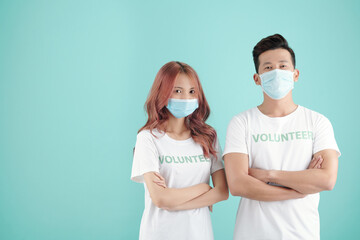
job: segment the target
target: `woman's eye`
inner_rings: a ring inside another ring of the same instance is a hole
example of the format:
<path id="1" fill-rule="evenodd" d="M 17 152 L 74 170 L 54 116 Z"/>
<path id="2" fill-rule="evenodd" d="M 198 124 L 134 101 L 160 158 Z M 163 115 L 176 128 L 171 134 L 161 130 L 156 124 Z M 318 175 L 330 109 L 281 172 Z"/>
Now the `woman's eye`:
<path id="1" fill-rule="evenodd" d="M 194 94 L 195 92 L 195 90 L 190 90 L 190 94 Z"/>
<path id="2" fill-rule="evenodd" d="M 270 68 L 272 67 L 268 66 L 264 68 L 267 70 L 272 69 Z"/>
<path id="3" fill-rule="evenodd" d="M 284 68 L 286 67 L 286 65 L 282 65 L 279 67 Z"/>
<path id="4" fill-rule="evenodd" d="M 181 93 L 181 90 L 178 89 L 174 91 L 177 93 Z"/>

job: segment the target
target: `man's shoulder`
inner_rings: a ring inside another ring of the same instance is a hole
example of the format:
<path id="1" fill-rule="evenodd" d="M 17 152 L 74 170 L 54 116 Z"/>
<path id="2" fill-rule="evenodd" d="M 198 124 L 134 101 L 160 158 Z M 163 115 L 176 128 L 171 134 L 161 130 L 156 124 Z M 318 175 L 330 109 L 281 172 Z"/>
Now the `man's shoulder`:
<path id="1" fill-rule="evenodd" d="M 257 111 L 256 107 L 254 107 L 239 113 L 233 116 L 231 120 L 230 121 L 229 126 L 247 126 L 250 121 L 251 123 L 251 118 L 252 120 L 255 116 L 256 117 Z"/>
<path id="2" fill-rule="evenodd" d="M 308 116 L 315 120 L 318 119 L 327 119 L 324 115 L 314 110 L 312 110 L 306 107 L 298 105 L 300 106 L 298 107 L 300 107 L 302 111 L 301 112 L 303 115 Z"/>
<path id="3" fill-rule="evenodd" d="M 247 110 L 241 112 L 237 114 L 232 118 L 234 119 L 245 119 L 255 114 L 256 114 L 257 111 L 257 107 L 252 107 L 254 108 L 251 108 Z"/>

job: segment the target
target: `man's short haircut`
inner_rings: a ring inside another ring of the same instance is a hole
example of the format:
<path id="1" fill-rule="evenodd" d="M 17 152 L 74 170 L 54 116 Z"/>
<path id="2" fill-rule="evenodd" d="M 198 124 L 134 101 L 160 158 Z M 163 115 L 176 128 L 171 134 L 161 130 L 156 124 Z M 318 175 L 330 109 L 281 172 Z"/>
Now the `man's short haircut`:
<path id="1" fill-rule="evenodd" d="M 279 49 L 279 48 L 286 49 L 291 55 L 292 59 L 292 63 L 295 69 L 295 55 L 293 50 L 288 46 L 288 42 L 287 41 L 282 35 L 278 34 L 273 34 L 275 35 L 272 35 L 262 39 L 261 41 L 257 43 L 253 50 L 252 55 L 253 53 L 253 58 L 256 70 L 256 73 L 258 73 L 259 64 L 259 57 L 264 51 Z"/>

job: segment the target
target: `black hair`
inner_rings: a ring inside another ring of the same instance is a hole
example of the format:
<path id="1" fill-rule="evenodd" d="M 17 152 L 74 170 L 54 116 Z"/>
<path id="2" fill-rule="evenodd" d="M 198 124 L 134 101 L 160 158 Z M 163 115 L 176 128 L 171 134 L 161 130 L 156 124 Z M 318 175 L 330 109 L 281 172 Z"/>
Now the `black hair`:
<path id="1" fill-rule="evenodd" d="M 295 55 L 294 51 L 290 48 L 287 41 L 282 35 L 278 34 L 273 34 L 275 35 L 272 35 L 262 39 L 261 41 L 257 43 L 252 52 L 256 71 L 258 74 L 259 62 L 259 56 L 264 52 L 269 50 L 273 50 L 281 48 L 287 50 L 291 54 L 292 62 L 295 69 Z"/>

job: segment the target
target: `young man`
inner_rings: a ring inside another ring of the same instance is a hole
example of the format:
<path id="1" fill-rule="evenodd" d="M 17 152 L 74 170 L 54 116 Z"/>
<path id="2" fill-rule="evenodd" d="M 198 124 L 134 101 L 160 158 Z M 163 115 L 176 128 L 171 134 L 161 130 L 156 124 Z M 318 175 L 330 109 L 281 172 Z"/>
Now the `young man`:
<path id="1" fill-rule="evenodd" d="M 332 126 L 328 119 L 320 114 L 294 103 L 292 97 L 292 90 L 299 77 L 299 70 L 295 69 L 295 55 L 285 39 L 279 33 L 261 40 L 253 49 L 253 55 L 256 71 L 253 77 L 256 85 L 260 85 L 263 91 L 264 99 L 262 104 L 237 115 L 232 119 L 228 127 L 225 147 L 223 155 L 228 183 L 232 195 L 242 197 L 238 209 L 234 233 L 234 239 L 308 239 L 320 239 L 320 229 L 318 208 L 319 200 L 319 192 L 333 189 L 337 178 L 338 160 L 340 153 L 335 140 Z"/>

